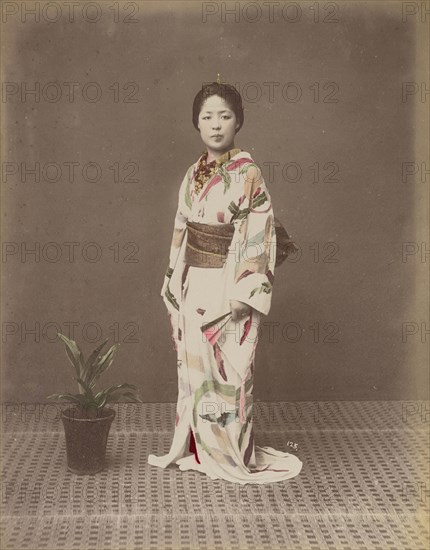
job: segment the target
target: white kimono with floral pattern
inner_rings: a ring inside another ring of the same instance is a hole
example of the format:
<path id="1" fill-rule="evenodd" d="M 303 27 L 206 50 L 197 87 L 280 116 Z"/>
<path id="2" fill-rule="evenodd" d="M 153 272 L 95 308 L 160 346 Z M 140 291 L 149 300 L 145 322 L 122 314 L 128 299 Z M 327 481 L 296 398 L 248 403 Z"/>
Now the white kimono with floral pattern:
<path id="1" fill-rule="evenodd" d="M 200 159 L 189 168 L 180 187 L 168 267 L 161 291 L 172 326 L 172 335 L 177 353 L 178 381 L 178 396 L 174 437 L 169 454 L 159 457 L 150 454 L 148 462 L 163 468 L 174 462 L 183 470 L 198 470 L 213 479 L 223 479 L 241 484 L 274 482 L 292 478 L 300 472 L 302 463 L 295 455 L 255 445 L 252 418 L 252 398 L 255 352 L 261 315 L 267 315 L 270 311 L 276 254 L 276 237 L 271 199 L 260 170 L 246 151 L 240 151 L 220 166 L 214 176 L 206 182 L 199 194 L 194 191 L 194 173 Z M 234 223 L 234 234 L 223 268 L 191 267 L 185 263 L 185 248 L 187 237 L 186 220 L 208 224 Z M 251 305 L 251 313 L 235 323 L 231 317 L 230 299 L 240 301 Z M 198 459 L 189 450 L 190 428 L 194 436 Z"/>

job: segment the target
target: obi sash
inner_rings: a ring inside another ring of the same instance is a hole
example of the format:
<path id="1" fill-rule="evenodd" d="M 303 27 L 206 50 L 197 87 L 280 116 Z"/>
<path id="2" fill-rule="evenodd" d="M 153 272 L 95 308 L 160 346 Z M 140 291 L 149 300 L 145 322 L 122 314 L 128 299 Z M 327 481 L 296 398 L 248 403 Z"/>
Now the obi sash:
<path id="1" fill-rule="evenodd" d="M 185 252 L 185 263 L 192 267 L 215 268 L 220 268 L 224 265 L 235 229 L 234 224 L 209 224 L 187 221 L 188 234 Z"/>
<path id="2" fill-rule="evenodd" d="M 185 252 L 185 262 L 190 266 L 210 268 L 218 268 L 224 265 L 234 233 L 235 227 L 233 224 L 209 224 L 187 221 L 188 237 Z M 283 225 L 278 218 L 274 217 L 276 238 L 276 256 L 275 267 L 280 266 L 288 256 L 296 253 L 299 249 L 295 242 L 291 238 Z"/>

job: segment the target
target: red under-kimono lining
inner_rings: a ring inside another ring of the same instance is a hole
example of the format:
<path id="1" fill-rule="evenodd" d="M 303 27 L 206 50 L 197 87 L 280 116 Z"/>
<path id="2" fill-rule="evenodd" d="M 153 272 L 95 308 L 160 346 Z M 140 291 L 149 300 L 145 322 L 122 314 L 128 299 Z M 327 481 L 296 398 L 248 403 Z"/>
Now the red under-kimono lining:
<path id="1" fill-rule="evenodd" d="M 189 451 L 193 453 L 194 453 L 197 463 L 200 464 L 200 462 L 198 456 L 196 444 L 193 432 L 190 428 L 190 434 Z"/>

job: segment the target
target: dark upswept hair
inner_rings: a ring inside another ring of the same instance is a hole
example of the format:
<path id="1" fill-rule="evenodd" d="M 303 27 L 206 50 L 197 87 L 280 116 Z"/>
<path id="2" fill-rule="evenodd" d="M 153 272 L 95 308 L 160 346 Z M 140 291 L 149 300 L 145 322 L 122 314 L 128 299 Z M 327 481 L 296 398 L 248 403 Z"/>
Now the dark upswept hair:
<path id="1" fill-rule="evenodd" d="M 244 120 L 244 114 L 241 95 L 234 86 L 223 83 L 214 82 L 210 83 L 204 84 L 195 97 L 193 104 L 192 115 L 193 126 L 198 130 L 198 119 L 202 106 L 206 99 L 214 95 L 220 96 L 223 100 L 224 99 L 236 116 L 239 127 L 236 132 L 237 133 L 242 127 Z"/>

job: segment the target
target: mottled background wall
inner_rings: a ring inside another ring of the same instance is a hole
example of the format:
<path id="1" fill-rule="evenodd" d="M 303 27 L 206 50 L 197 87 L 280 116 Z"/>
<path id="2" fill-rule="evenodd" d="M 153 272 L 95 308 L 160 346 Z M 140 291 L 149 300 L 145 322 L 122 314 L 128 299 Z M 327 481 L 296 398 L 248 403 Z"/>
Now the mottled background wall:
<path id="1" fill-rule="evenodd" d="M 126 381 L 138 385 L 145 401 L 174 401 L 176 397 L 176 360 L 166 310 L 159 294 L 166 269 L 178 188 L 188 166 L 198 158 L 204 147 L 191 122 L 191 102 L 202 83 L 220 78 L 237 86 L 244 96 L 245 122 L 235 144 L 251 153 L 261 166 L 273 200 L 275 212 L 300 245 L 300 254 L 277 269 L 272 310 L 265 319 L 257 353 L 255 395 L 257 400 L 418 399 L 427 398 L 426 288 L 424 283 L 428 267 L 420 253 L 426 241 L 424 204 L 426 185 L 420 163 L 425 159 L 416 142 L 420 118 L 428 100 L 421 86 L 429 77 L 419 71 L 417 36 L 425 30 L 420 12 L 399 2 L 333 3 L 273 3 L 258 6 L 254 3 L 80 2 L 71 21 L 68 3 L 3 2 L 2 101 L 3 160 L 2 169 L 3 217 L 3 401 L 43 401 L 49 393 L 76 389 L 62 344 L 55 340 L 56 329 L 75 338 L 87 354 L 106 336 L 123 343 L 116 362 L 104 380 L 106 384 Z M 403 257 L 404 242 L 411 253 Z M 224 13 L 236 7 L 237 16 Z"/>

